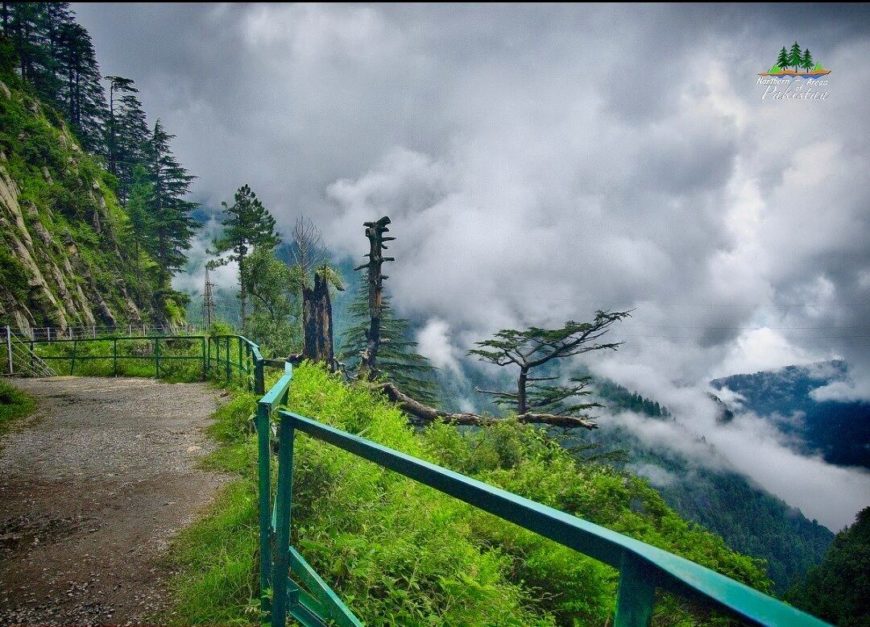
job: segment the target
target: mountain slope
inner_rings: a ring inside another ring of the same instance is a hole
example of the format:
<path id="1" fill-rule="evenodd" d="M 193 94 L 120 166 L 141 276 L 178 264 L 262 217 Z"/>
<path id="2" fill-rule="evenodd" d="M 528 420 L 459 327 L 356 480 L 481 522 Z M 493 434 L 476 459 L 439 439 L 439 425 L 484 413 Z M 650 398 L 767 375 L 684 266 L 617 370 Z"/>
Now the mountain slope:
<path id="1" fill-rule="evenodd" d="M 807 454 L 821 453 L 825 460 L 833 464 L 870 467 L 870 404 L 857 402 L 816 401 L 812 392 L 830 383 L 848 379 L 848 368 L 845 362 L 836 360 L 804 366 L 791 366 L 777 370 L 735 375 L 714 380 L 710 384 L 718 390 L 727 388 L 743 397 L 736 409 L 751 411 L 772 421 L 785 433 L 798 436 L 798 451 Z"/>
<path id="2" fill-rule="evenodd" d="M 652 447 L 624 428 L 615 425 L 603 414 L 599 422 L 600 428 L 594 432 L 576 434 L 565 442 L 568 447 L 592 443 L 599 445 L 595 453 L 618 452 L 616 465 L 647 478 L 668 504 L 682 516 L 721 536 L 731 549 L 767 560 L 767 572 L 778 593 L 783 593 L 810 568 L 821 561 L 833 538 L 833 533 L 825 527 L 809 520 L 798 510 L 753 484 L 744 476 L 735 472 L 705 468 L 670 450 Z M 636 411 L 656 420 L 670 420 L 668 409 L 610 382 L 599 387 L 605 392 L 607 411 L 614 414 L 627 410 Z M 710 445 L 710 458 L 716 457 L 716 450 Z M 685 438 L 692 438 L 687 431 Z"/>
<path id="3" fill-rule="evenodd" d="M 115 198 L 113 177 L 103 170 L 95 158 L 84 152 L 60 116 L 33 97 L 13 74 L 0 76 L 0 272 L 0 320 L 24 331 L 33 326 L 49 326 L 110 325 L 147 320 L 155 315 L 146 302 L 155 289 L 147 274 L 151 261 L 143 255 L 138 261 L 129 252 L 128 217 Z"/>

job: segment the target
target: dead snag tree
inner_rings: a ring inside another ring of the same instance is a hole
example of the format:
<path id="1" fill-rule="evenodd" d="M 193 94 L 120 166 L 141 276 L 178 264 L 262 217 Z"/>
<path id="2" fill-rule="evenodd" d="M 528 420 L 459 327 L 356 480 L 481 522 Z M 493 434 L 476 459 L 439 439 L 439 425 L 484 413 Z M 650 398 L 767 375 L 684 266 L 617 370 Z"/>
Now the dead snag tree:
<path id="1" fill-rule="evenodd" d="M 383 281 L 389 277 L 382 274 L 382 263 L 396 260 L 391 257 L 384 257 L 382 251 L 388 249 L 384 242 L 396 239 L 392 237 L 385 237 L 384 233 L 389 231 L 388 226 L 391 222 L 389 217 L 385 216 L 376 221 L 364 223 L 366 236 L 369 240 L 370 246 L 370 252 L 366 255 L 370 260 L 366 263 L 354 269 L 356 270 L 367 269 L 368 298 L 370 322 L 366 337 L 366 346 L 361 355 L 361 370 L 366 378 L 373 381 L 377 376 L 377 356 L 381 340 L 380 331 L 383 302 Z"/>
<path id="2" fill-rule="evenodd" d="M 308 218 L 302 217 L 297 220 L 293 230 L 294 256 L 302 281 L 303 350 L 301 358 L 325 363 L 330 370 L 335 369 L 332 309 L 329 289 L 330 285 L 339 290 L 344 290 L 341 278 L 335 269 L 326 262 L 321 243 L 321 236 L 318 228 Z"/>
<path id="3" fill-rule="evenodd" d="M 511 329 L 498 331 L 492 339 L 475 343 L 479 348 L 469 350 L 468 354 L 477 356 L 480 360 L 500 366 L 515 366 L 519 368 L 516 391 L 477 391 L 494 397 L 496 404 L 514 410 L 520 418 L 545 414 L 555 417 L 576 417 L 591 408 L 601 406 L 596 403 L 580 402 L 581 398 L 590 394 L 588 387 L 590 377 L 571 377 L 565 385 L 550 382 L 560 381 L 560 376 L 532 377 L 532 371 L 552 361 L 600 350 L 616 350 L 621 343 L 599 342 L 613 324 L 629 316 L 630 312 L 616 312 L 598 311 L 593 321 L 580 323 L 570 320 L 560 329 L 546 329 L 535 327 L 522 331 Z"/>

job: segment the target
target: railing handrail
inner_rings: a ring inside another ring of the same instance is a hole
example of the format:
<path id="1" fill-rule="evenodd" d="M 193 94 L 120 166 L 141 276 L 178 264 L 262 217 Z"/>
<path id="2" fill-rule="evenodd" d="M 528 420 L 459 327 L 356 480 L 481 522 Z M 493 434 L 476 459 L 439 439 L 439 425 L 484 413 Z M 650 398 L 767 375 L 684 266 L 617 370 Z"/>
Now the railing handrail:
<path id="1" fill-rule="evenodd" d="M 821 626 L 827 623 L 737 581 L 679 556 L 561 511 L 461 474 L 289 411 L 279 410 L 281 420 L 288 420 L 292 428 L 412 479 L 605 563 L 622 571 L 619 593 L 616 625 L 637 623 L 619 617 L 631 600 L 622 598 L 626 592 L 637 594 L 639 586 L 661 587 L 712 605 L 732 615 L 764 625 L 808 625 Z M 625 579 L 627 565 L 632 572 L 632 582 Z"/>
<path id="2" fill-rule="evenodd" d="M 827 623 L 736 581 L 686 559 L 566 513 L 284 409 L 278 410 L 278 483 L 273 507 L 271 496 L 271 418 L 277 408 L 287 405 L 293 370 L 288 362 L 280 379 L 265 391 L 263 370 L 266 362 L 256 343 L 238 334 L 219 335 L 143 336 L 51 340 L 25 340 L 36 344 L 63 341 L 81 342 L 131 340 L 164 341 L 174 339 L 200 340 L 203 344 L 204 376 L 208 371 L 212 341 L 219 355 L 221 342 L 225 342 L 225 361 L 215 360 L 225 366 L 228 379 L 234 367 L 245 377 L 251 390 L 262 395 L 257 406 L 259 504 L 260 508 L 260 580 L 264 611 L 271 611 L 272 624 L 284 626 L 287 611 L 304 624 L 320 624 L 325 617 L 343 625 L 360 625 L 359 621 L 289 543 L 294 434 L 296 430 L 448 494 L 469 504 L 619 569 L 620 573 L 615 627 L 647 625 L 651 617 L 656 586 L 703 601 L 725 612 L 761 625 L 823 626 Z M 294 571 L 312 590 L 312 595 L 289 580 L 291 563 Z M 238 341 L 238 364 L 230 357 L 230 340 Z M 274 592 L 271 604 L 264 594 L 270 586 Z M 82 356 L 78 359 L 105 359 L 113 356 Z M 275 540 L 275 555 L 272 561 L 272 541 Z M 243 365 L 244 352 L 250 361 Z M 159 369 L 159 353 L 155 358 Z"/>
<path id="3" fill-rule="evenodd" d="M 307 594 L 289 580 L 291 562 L 295 573 L 312 570 L 290 544 L 293 450 L 294 435 L 296 430 L 419 482 L 616 568 L 620 571 L 616 605 L 615 627 L 636 627 L 649 625 L 657 587 L 686 596 L 743 620 L 762 625 L 822 627 L 827 623 L 737 581 L 679 556 L 566 513 L 423 460 L 400 452 L 285 409 L 278 409 L 278 482 L 275 501 L 271 508 L 271 456 L 272 416 L 276 407 L 287 404 L 293 369 L 287 364 L 284 374 L 259 401 L 257 416 L 259 445 L 261 552 L 261 591 L 273 588 L 272 604 L 264 596 L 263 609 L 271 614 L 271 625 L 284 627 L 287 611 L 303 623 L 312 616 L 334 620 L 341 625 L 359 625 L 358 621 L 322 580 L 312 582 L 312 594 Z M 319 615 L 312 607 L 319 607 L 323 613 Z"/>

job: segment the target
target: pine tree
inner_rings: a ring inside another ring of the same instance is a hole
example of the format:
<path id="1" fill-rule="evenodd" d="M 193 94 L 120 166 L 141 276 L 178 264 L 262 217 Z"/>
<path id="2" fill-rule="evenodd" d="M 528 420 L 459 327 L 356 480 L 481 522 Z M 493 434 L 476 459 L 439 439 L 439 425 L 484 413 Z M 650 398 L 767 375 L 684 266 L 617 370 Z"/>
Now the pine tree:
<path id="1" fill-rule="evenodd" d="M 147 161 L 147 149 L 149 134 L 145 113 L 137 96 L 138 90 L 131 79 L 117 76 L 106 76 L 110 82 L 108 118 L 106 126 L 107 167 L 118 178 L 118 197 L 120 202 L 126 206 L 133 180 L 133 171 L 136 166 Z"/>
<path id="2" fill-rule="evenodd" d="M 802 61 L 802 57 L 801 48 L 796 40 L 790 50 L 788 65 L 793 66 L 796 72 L 801 65 Z"/>
<path id="3" fill-rule="evenodd" d="M 59 45 L 60 66 L 65 79 L 60 91 L 60 99 L 69 120 L 80 139 L 84 148 L 91 152 L 101 154 L 105 153 L 103 142 L 103 125 L 107 115 L 104 91 L 93 45 L 87 30 L 74 22 L 61 26 Z"/>
<path id="4" fill-rule="evenodd" d="M 808 48 L 804 52 L 802 57 L 802 61 L 801 65 L 808 73 L 814 66 L 814 61 L 810 52 Z"/>
<path id="5" fill-rule="evenodd" d="M 265 248 L 271 250 L 281 242 L 275 230 L 275 220 L 247 184 L 236 190 L 234 204 L 229 206 L 223 201 L 224 218 L 222 222 L 224 229 L 223 234 L 213 242 L 214 249 L 210 254 L 220 255 L 227 252 L 231 253 L 209 263 L 211 267 L 222 265 L 234 261 L 238 262 L 239 270 L 240 294 L 239 292 L 242 328 L 245 328 L 246 317 L 247 275 L 245 268 L 246 257 L 252 248 Z"/>
<path id="6" fill-rule="evenodd" d="M 162 290 L 169 290 L 171 277 L 184 266 L 191 238 L 197 226 L 190 214 L 197 205 L 184 199 L 194 178 L 177 162 L 170 149 L 170 140 L 175 137 L 167 133 L 158 119 L 147 147 L 147 159 L 148 179 L 153 188 L 149 205 L 149 218 L 152 224 L 150 236 L 145 243 L 151 256 L 157 262 L 158 282 Z"/>
<path id="7" fill-rule="evenodd" d="M 394 317 L 389 300 L 385 295 L 382 302 L 381 327 L 381 343 L 378 355 L 378 368 L 384 378 L 395 384 L 401 391 L 419 401 L 430 404 L 437 403 L 437 388 L 434 368 L 429 360 L 416 352 L 417 343 L 410 338 L 408 320 Z M 368 289 L 360 288 L 348 311 L 353 324 L 342 336 L 342 346 L 338 358 L 350 370 L 356 370 L 360 363 L 360 353 L 367 347 L 367 334 L 369 327 Z"/>
<path id="8" fill-rule="evenodd" d="M 784 46 L 783 46 L 777 58 L 776 65 L 783 70 L 787 68 L 789 64 L 789 56 L 788 52 Z"/>
<path id="9" fill-rule="evenodd" d="M 149 180 L 148 172 L 144 166 L 140 164 L 133 169 L 133 180 L 127 205 L 127 211 L 130 221 L 130 237 L 133 247 L 133 252 L 137 274 L 137 285 L 143 285 L 140 249 L 150 250 L 147 245 L 141 245 L 153 239 L 153 225 L 149 211 L 153 201 L 153 187 Z M 143 295 L 139 293 L 139 303 L 142 304 Z"/>
<path id="10" fill-rule="evenodd" d="M 615 350 L 621 344 L 599 342 L 613 324 L 629 316 L 630 312 L 598 311 L 592 321 L 583 323 L 569 321 L 560 329 L 548 329 L 531 327 L 523 331 L 512 329 L 500 330 L 492 339 L 476 342 L 480 348 L 469 350 L 467 354 L 476 356 L 479 360 L 502 366 L 517 366 L 519 370 L 516 392 L 498 391 L 480 391 L 494 397 L 499 404 L 513 407 L 518 415 L 541 412 L 558 413 L 567 416 L 573 415 L 600 404 L 580 402 L 573 400 L 590 394 L 588 387 L 591 377 L 571 377 L 568 385 L 544 383 L 560 377 L 534 377 L 531 372 L 552 361 L 600 350 Z M 631 396 L 631 409 L 638 412 L 643 408 L 636 393 Z"/>
<path id="11" fill-rule="evenodd" d="M 18 70 L 22 79 L 32 85 L 40 99 L 63 112 L 86 149 L 98 153 L 103 152 L 102 129 L 106 114 L 105 96 L 100 80 L 100 74 L 92 41 L 86 29 L 75 22 L 69 3 L 3 2 L 2 33 L 13 43 L 19 61 Z"/>
<path id="12" fill-rule="evenodd" d="M 121 95 L 125 92 L 135 92 L 139 91 L 133 85 L 133 80 L 119 76 L 107 76 L 105 77 L 109 82 L 109 103 L 108 116 L 106 126 L 107 137 L 106 141 L 107 153 L 107 163 L 109 172 L 117 176 L 118 146 L 117 136 L 118 134 L 115 107 L 115 92 Z"/>

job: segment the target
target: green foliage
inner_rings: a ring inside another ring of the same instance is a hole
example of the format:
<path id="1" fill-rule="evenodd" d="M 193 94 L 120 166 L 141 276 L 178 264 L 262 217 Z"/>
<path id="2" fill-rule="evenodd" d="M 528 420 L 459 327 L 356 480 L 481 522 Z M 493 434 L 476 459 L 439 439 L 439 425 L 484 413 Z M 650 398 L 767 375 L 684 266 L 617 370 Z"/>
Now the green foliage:
<path id="1" fill-rule="evenodd" d="M 802 57 L 801 48 L 796 40 L 790 49 L 788 61 L 788 65 L 794 67 L 796 72 L 800 66 L 802 62 Z"/>
<path id="2" fill-rule="evenodd" d="M 394 316 L 389 298 L 385 296 L 382 301 L 380 334 L 381 344 L 379 348 L 377 364 L 383 378 L 392 382 L 405 393 L 422 402 L 432 404 L 437 402 L 437 387 L 434 368 L 428 359 L 416 352 L 417 343 L 411 337 L 408 321 Z M 338 352 L 338 358 L 351 372 L 360 366 L 360 354 L 366 347 L 370 321 L 367 289 L 364 285 L 358 291 L 348 311 L 352 322 L 341 338 L 341 348 Z"/>
<path id="3" fill-rule="evenodd" d="M 225 216 L 222 222 L 224 230 L 221 236 L 213 242 L 214 254 L 220 255 L 229 252 L 230 254 L 216 260 L 211 266 L 223 265 L 231 261 L 239 261 L 247 255 L 251 248 L 260 247 L 271 249 L 280 244 L 280 239 L 275 231 L 275 220 L 247 184 L 242 186 L 235 192 L 235 203 L 229 207 L 226 202 L 221 202 Z"/>
<path id="4" fill-rule="evenodd" d="M 94 376 L 119 376 L 152 377 L 157 376 L 154 339 L 118 340 L 117 345 L 117 362 L 113 357 L 113 339 L 108 338 L 34 344 L 34 352 L 59 375 Z M 203 373 L 202 342 L 199 338 L 168 338 L 160 340 L 160 379 L 175 382 L 201 380 Z"/>
<path id="5" fill-rule="evenodd" d="M 7 382 L 0 380 L 0 435 L 6 432 L 15 420 L 25 417 L 33 412 L 36 406 L 35 400 L 28 394 L 20 390 Z"/>
<path id="6" fill-rule="evenodd" d="M 796 606 L 843 627 L 865 627 L 870 624 L 870 507 L 866 507 L 857 516 L 854 524 L 837 534 L 823 562 L 808 573 L 806 579 L 788 592 L 787 599 Z"/>
<path id="7" fill-rule="evenodd" d="M 301 309 L 299 295 L 304 281 L 299 266 L 288 266 L 276 258 L 271 247 L 257 247 L 241 268 L 241 277 L 252 303 L 252 312 L 246 323 L 246 332 L 249 338 L 258 343 L 267 354 L 286 356 L 300 350 L 300 331 Z"/>
<path id="8" fill-rule="evenodd" d="M 375 622 L 389 615 L 401 623 L 477 624 L 604 623 L 613 609 L 616 580 L 615 571 L 384 470 L 305 437 L 297 441 L 294 489 L 294 541 L 306 557 L 364 619 Z M 398 410 L 362 388 L 348 387 L 319 368 L 305 364 L 295 371 L 291 402 L 294 410 L 416 456 L 419 456 L 669 550 L 764 590 L 770 586 L 757 561 L 731 552 L 718 537 L 680 519 L 644 481 L 600 464 L 579 462 L 541 430 L 509 420 L 489 428 L 464 431 L 439 423 L 416 435 Z M 671 598 L 662 605 L 662 616 L 687 611 Z M 467 573 L 474 573 L 475 588 L 469 591 Z"/>
<path id="9" fill-rule="evenodd" d="M 469 350 L 467 354 L 477 356 L 479 360 L 502 366 L 515 366 L 520 369 L 516 392 L 487 391 L 501 406 L 514 408 L 519 415 L 528 412 L 542 412 L 576 415 L 600 404 L 574 401 L 592 393 L 588 388 L 589 377 L 571 377 L 567 383 L 552 384 L 543 382 L 560 380 L 559 376 L 529 377 L 530 372 L 547 364 L 552 361 L 600 350 L 615 350 L 620 343 L 599 342 L 613 324 L 629 316 L 631 312 L 616 312 L 598 311 L 591 322 L 567 321 L 563 327 L 556 329 L 547 329 L 531 327 L 526 330 L 505 329 L 496 333 L 493 339 L 475 342 L 480 348 Z"/>
<path id="10" fill-rule="evenodd" d="M 94 305 L 98 293 L 107 304 L 116 322 L 124 323 L 131 314 L 127 298 L 132 297 L 147 321 L 151 304 L 139 297 L 155 293 L 154 277 L 148 274 L 153 262 L 148 254 L 134 255 L 137 241 L 130 233 L 129 218 L 111 191 L 112 177 L 103 170 L 95 158 L 82 151 L 61 121 L 59 126 L 50 106 L 42 105 L 15 86 L 15 78 L 5 75 L 0 77 L 11 89 L 11 98 L 0 97 L 0 148 L 7 158 L 2 167 L 20 190 L 19 199 L 23 219 L 31 235 L 30 255 L 38 266 L 56 300 L 61 301 L 62 294 L 55 280 L 55 267 L 61 271 L 68 290 L 75 296 L 79 287 L 97 317 L 101 311 Z M 26 306 L 34 316 L 36 325 L 57 325 L 56 308 L 44 300 L 32 301 L 33 292 L 26 284 L 31 273 L 23 264 L 11 238 L 20 236 L 14 228 L 0 234 L 0 299 Z M 65 307 L 68 324 L 89 324 L 79 312 L 78 299 L 74 299 L 74 305 Z M 107 324 L 108 319 L 98 320 L 96 324 Z"/>
<path id="11" fill-rule="evenodd" d="M 236 190 L 234 204 L 230 207 L 223 201 L 224 218 L 222 222 L 224 229 L 222 235 L 213 242 L 214 250 L 210 254 L 220 255 L 224 253 L 230 253 L 208 263 L 212 268 L 234 261 L 238 263 L 239 273 L 242 326 L 247 332 L 247 322 L 246 301 L 252 274 L 246 267 L 248 256 L 252 248 L 261 249 L 267 254 L 273 257 L 272 250 L 281 242 L 275 230 L 275 220 L 247 184 Z"/>
<path id="12" fill-rule="evenodd" d="M 4 3 L 4 18 L 0 25 L 4 35 L 13 45 L 18 74 L 43 101 L 63 111 L 86 150 L 102 152 L 102 125 L 106 115 L 105 99 L 100 80 L 100 73 L 93 44 L 87 30 L 75 22 L 69 3 Z"/>
<path id="13" fill-rule="evenodd" d="M 195 203 L 184 200 L 193 179 L 174 157 L 169 145 L 174 136 L 167 133 L 158 119 L 150 136 L 146 156 L 149 181 L 152 186 L 152 192 L 148 208 L 151 216 L 151 230 L 144 242 L 147 250 L 158 266 L 158 282 L 164 289 L 169 287 L 170 278 L 177 271 L 182 269 L 186 261 L 186 252 L 190 247 L 190 240 L 197 225 L 191 216 Z"/>
<path id="14" fill-rule="evenodd" d="M 135 169 L 146 161 L 149 132 L 145 113 L 137 96 L 138 90 L 131 79 L 118 76 L 106 76 L 109 83 L 109 107 L 106 128 L 107 164 L 110 173 L 118 178 L 118 197 L 122 203 L 126 204 L 135 181 Z"/>
<path id="15" fill-rule="evenodd" d="M 804 50 L 804 52 L 801 58 L 801 67 L 808 71 L 813 67 L 814 63 L 812 56 L 808 48 Z"/>
<path id="16" fill-rule="evenodd" d="M 789 54 L 784 45 L 778 55 L 776 63 L 774 67 L 779 68 L 777 72 L 771 69 L 771 73 L 779 73 L 782 68 L 786 68 L 790 64 L 789 59 Z"/>

